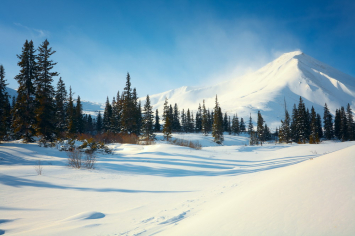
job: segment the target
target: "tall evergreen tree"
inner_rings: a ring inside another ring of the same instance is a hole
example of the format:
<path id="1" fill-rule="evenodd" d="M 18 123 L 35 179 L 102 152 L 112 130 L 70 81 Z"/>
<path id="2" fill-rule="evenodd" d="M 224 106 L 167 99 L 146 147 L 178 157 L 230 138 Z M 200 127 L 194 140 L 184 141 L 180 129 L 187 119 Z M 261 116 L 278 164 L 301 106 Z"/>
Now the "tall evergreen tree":
<path id="1" fill-rule="evenodd" d="M 258 140 L 262 142 L 265 141 L 264 138 L 264 120 L 260 112 L 261 111 L 258 111 L 257 126 L 257 136 Z"/>
<path id="2" fill-rule="evenodd" d="M 76 127 L 77 128 L 76 132 L 80 134 L 84 132 L 85 123 L 83 117 L 83 110 L 80 98 L 78 95 L 77 102 L 75 109 L 75 113 Z"/>
<path id="3" fill-rule="evenodd" d="M 340 110 L 340 127 L 341 141 L 347 141 L 349 140 L 349 136 L 348 129 L 349 131 L 348 125 L 346 113 L 344 107 L 342 106 Z"/>
<path id="4" fill-rule="evenodd" d="M 52 47 L 49 47 L 49 43 L 46 39 L 38 48 L 37 63 L 37 76 L 35 82 L 36 87 L 35 91 L 36 99 L 36 110 L 35 108 L 36 119 L 35 130 L 38 135 L 42 135 L 45 140 L 53 141 L 54 137 L 54 134 L 56 130 L 55 119 L 52 119 L 55 117 L 54 96 L 54 89 L 52 85 L 53 79 L 54 76 L 58 76 L 58 73 L 52 71 L 53 67 L 57 64 L 50 60 L 50 56 L 54 54 L 57 51 L 52 51 Z"/>
<path id="5" fill-rule="evenodd" d="M 241 118 L 240 123 L 240 132 L 246 132 L 246 128 L 245 123 L 243 118 Z"/>
<path id="6" fill-rule="evenodd" d="M 333 137 L 333 133 L 334 133 L 333 129 L 333 125 L 332 116 L 330 112 L 326 103 L 325 102 L 324 111 L 323 121 L 324 125 L 324 135 L 327 140 L 331 140 Z"/>
<path id="7" fill-rule="evenodd" d="M 353 113 L 349 103 L 348 103 L 346 112 L 348 128 L 348 132 L 349 140 L 351 141 L 355 140 L 355 125 L 353 115 Z"/>
<path id="8" fill-rule="evenodd" d="M 153 114 L 152 107 L 150 101 L 149 95 L 147 95 L 145 104 L 143 110 L 142 129 L 142 135 L 143 137 L 147 142 L 152 140 L 154 139 L 153 126 Z"/>
<path id="9" fill-rule="evenodd" d="M 214 142 L 220 144 L 224 141 L 223 132 L 222 116 L 221 109 L 219 105 L 217 95 L 216 96 L 215 103 L 214 114 L 212 130 L 212 135 L 214 139 Z"/>
<path id="10" fill-rule="evenodd" d="M 252 120 L 251 113 L 250 115 L 248 127 L 248 134 L 251 135 L 254 129 Z"/>
<path id="11" fill-rule="evenodd" d="M 35 114 L 34 112 L 35 108 L 35 89 L 34 85 L 37 74 L 37 68 L 35 52 L 34 46 L 32 41 L 28 42 L 27 39 L 22 49 L 22 54 L 17 56 L 20 61 L 18 62 L 18 66 L 20 66 L 20 72 L 15 78 L 19 84 L 19 87 L 17 91 L 18 94 L 15 106 L 13 110 L 13 124 L 14 131 L 18 138 L 22 138 L 26 142 L 32 142 L 35 131 L 34 127 L 36 123 Z"/>
<path id="12" fill-rule="evenodd" d="M 67 93 L 64 82 L 63 81 L 61 77 L 60 77 L 58 82 L 57 84 L 57 88 L 55 94 L 55 108 L 56 114 L 55 118 L 56 126 L 56 133 L 60 136 L 67 129 L 67 125 L 66 114 L 68 104 L 67 103 Z"/>
<path id="13" fill-rule="evenodd" d="M 103 128 L 101 127 L 103 127 L 102 118 L 101 112 L 99 111 L 96 121 L 96 132 L 100 134 L 101 133 Z"/>
<path id="14" fill-rule="evenodd" d="M 319 142 L 319 136 L 317 126 L 317 116 L 313 106 L 312 105 L 311 114 L 311 125 L 310 123 L 311 130 L 309 139 L 309 143 L 312 144 L 318 144 Z"/>
<path id="15" fill-rule="evenodd" d="M 239 135 L 240 131 L 240 127 L 239 120 L 237 115 L 236 113 L 233 117 L 232 121 L 232 125 L 231 130 L 232 128 L 232 132 L 235 136 L 235 134 Z"/>
<path id="16" fill-rule="evenodd" d="M 163 120 L 165 122 L 163 126 L 163 131 L 162 131 L 166 140 L 169 140 L 171 138 L 172 130 L 172 122 L 170 113 L 170 109 L 168 103 L 168 99 L 166 98 L 164 103 Z"/>
<path id="17" fill-rule="evenodd" d="M 75 113 L 75 107 L 73 97 L 73 93 L 70 85 L 69 91 L 68 104 L 67 109 L 67 113 L 66 111 L 67 116 L 68 132 L 69 136 L 73 137 L 77 132 L 77 123 Z"/>
<path id="18" fill-rule="evenodd" d="M 292 117 L 291 130 L 291 136 L 293 141 L 298 142 L 299 138 L 299 135 L 297 131 L 297 127 L 298 111 L 295 103 L 293 109 L 292 113 Z"/>
<path id="19" fill-rule="evenodd" d="M 195 131 L 197 132 L 201 132 L 202 130 L 202 109 L 200 103 L 198 109 L 196 113 L 195 124 Z"/>
<path id="20" fill-rule="evenodd" d="M 204 135 L 207 135 L 208 134 L 209 126 L 208 115 L 205 105 L 205 100 L 203 100 L 202 112 L 201 119 L 201 130 Z"/>
<path id="21" fill-rule="evenodd" d="M 279 132 L 279 142 L 286 142 L 286 143 L 291 141 L 292 136 L 291 135 L 291 128 L 290 123 L 291 121 L 290 116 L 286 107 L 286 100 L 285 102 L 285 116 L 284 120 L 281 120 L 281 126 Z"/>
<path id="22" fill-rule="evenodd" d="M 0 64 L 0 141 L 8 138 L 6 138 L 6 137 L 10 127 L 9 126 L 8 120 L 10 115 L 9 110 L 9 99 L 8 101 L 9 96 L 6 90 L 6 86 L 7 84 L 5 78 L 5 71 L 3 65 Z"/>
<path id="23" fill-rule="evenodd" d="M 103 117 L 103 128 L 105 132 L 106 132 L 110 131 L 111 127 L 112 113 L 112 107 L 109 101 L 109 100 L 108 96 L 105 104 L 105 107 Z"/>
<path id="24" fill-rule="evenodd" d="M 306 136 L 308 132 L 307 128 L 309 123 L 309 119 L 302 97 L 300 97 L 300 99 L 298 107 L 296 124 L 297 140 L 298 143 L 305 143 L 307 139 L 307 136 Z"/>
<path id="25" fill-rule="evenodd" d="M 316 120 L 317 131 L 319 138 L 319 139 L 323 138 L 323 134 L 322 123 L 320 114 L 317 114 L 317 122 Z"/>
<path id="26" fill-rule="evenodd" d="M 160 126 L 160 120 L 159 116 L 158 109 L 156 109 L 155 120 L 155 125 L 154 123 L 155 127 L 154 125 L 155 129 L 154 127 L 155 132 L 160 132 L 161 127 Z"/>
<path id="27" fill-rule="evenodd" d="M 133 98 L 131 84 L 130 79 L 131 81 L 130 75 L 131 74 L 127 73 L 126 80 L 126 85 L 124 89 L 123 96 L 122 114 L 121 119 L 121 130 L 123 133 L 130 134 L 134 132 L 137 126 L 136 121 L 137 123 L 137 117 L 135 113 L 137 108 Z"/>
<path id="28" fill-rule="evenodd" d="M 227 113 L 224 114 L 223 123 L 223 131 L 225 132 L 229 132 L 229 125 Z"/>
<path id="29" fill-rule="evenodd" d="M 173 110 L 173 114 L 172 129 L 175 132 L 180 132 L 181 128 L 180 121 L 180 116 L 178 108 L 178 105 L 175 103 Z"/>
<path id="30" fill-rule="evenodd" d="M 341 117 L 340 110 L 336 109 L 334 121 L 334 135 L 337 139 L 341 139 L 342 136 L 341 131 Z"/>

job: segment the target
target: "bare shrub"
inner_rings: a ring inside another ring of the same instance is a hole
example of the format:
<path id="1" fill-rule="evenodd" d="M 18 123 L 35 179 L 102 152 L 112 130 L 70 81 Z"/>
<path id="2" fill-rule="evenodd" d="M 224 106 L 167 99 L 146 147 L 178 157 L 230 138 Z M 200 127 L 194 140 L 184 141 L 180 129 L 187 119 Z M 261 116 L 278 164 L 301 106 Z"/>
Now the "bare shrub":
<path id="1" fill-rule="evenodd" d="M 85 153 L 85 167 L 88 169 L 94 169 L 96 161 L 96 156 L 94 152 L 89 152 Z"/>
<path id="2" fill-rule="evenodd" d="M 175 145 L 189 147 L 197 150 L 201 150 L 202 148 L 202 146 L 199 141 L 193 141 L 181 139 L 175 138 L 177 139 L 170 139 L 169 142 L 170 143 Z"/>
<path id="3" fill-rule="evenodd" d="M 69 166 L 72 166 L 73 168 L 80 169 L 82 165 L 82 153 L 77 149 L 73 149 L 71 150 L 66 152 L 68 157 L 68 162 Z"/>
<path id="4" fill-rule="evenodd" d="M 123 143 L 136 144 L 140 141 L 139 140 L 138 136 L 134 134 L 127 134 L 108 132 L 104 132 L 106 133 L 102 133 L 94 135 L 86 134 L 82 134 L 78 135 L 77 139 L 83 141 L 83 140 L 87 140 L 89 144 L 92 143 L 101 143 L 105 144 L 110 143 Z"/>
<path id="5" fill-rule="evenodd" d="M 34 167 L 37 174 L 37 175 L 41 175 L 42 173 L 43 168 L 41 164 L 41 163 L 40 159 L 38 162 L 37 160 L 37 165 Z"/>

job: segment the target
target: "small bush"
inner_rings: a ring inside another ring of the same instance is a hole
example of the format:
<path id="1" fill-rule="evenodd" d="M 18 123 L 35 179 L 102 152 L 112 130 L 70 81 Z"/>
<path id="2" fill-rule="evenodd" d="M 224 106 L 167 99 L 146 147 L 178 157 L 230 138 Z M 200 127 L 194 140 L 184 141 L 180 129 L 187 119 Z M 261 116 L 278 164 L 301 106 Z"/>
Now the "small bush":
<path id="1" fill-rule="evenodd" d="M 170 139 L 169 142 L 170 143 L 175 145 L 189 147 L 197 150 L 201 150 L 202 148 L 202 146 L 199 141 L 192 141 L 181 139 Z"/>
<path id="2" fill-rule="evenodd" d="M 37 175 L 41 175 L 42 173 L 43 168 L 41 164 L 41 163 L 40 159 L 38 162 L 37 160 L 37 165 L 35 166 L 35 170 L 37 174 Z"/>
<path id="3" fill-rule="evenodd" d="M 82 164 L 82 153 L 77 149 L 71 149 L 73 150 L 69 151 L 66 152 L 68 157 L 68 165 L 74 168 L 79 169 L 81 168 Z"/>
<path id="4" fill-rule="evenodd" d="M 91 152 L 89 152 L 85 154 L 85 167 L 88 169 L 94 169 L 96 161 L 96 157 L 95 153 Z"/>

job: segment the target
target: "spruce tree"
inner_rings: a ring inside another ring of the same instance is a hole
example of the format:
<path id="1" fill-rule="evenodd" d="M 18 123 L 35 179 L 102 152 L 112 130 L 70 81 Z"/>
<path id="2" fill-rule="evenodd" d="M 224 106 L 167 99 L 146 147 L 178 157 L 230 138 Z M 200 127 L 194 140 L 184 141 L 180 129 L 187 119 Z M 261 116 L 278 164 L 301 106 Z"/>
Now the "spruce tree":
<path id="1" fill-rule="evenodd" d="M 149 95 L 147 95 L 145 104 L 143 110 L 142 129 L 142 131 L 141 132 L 144 139 L 147 143 L 152 140 L 154 139 L 153 126 L 153 114 L 152 107 L 150 101 Z"/>
<path id="2" fill-rule="evenodd" d="M 333 133 L 334 133 L 333 129 L 333 125 L 332 116 L 330 112 L 326 103 L 325 102 L 324 111 L 323 121 L 324 125 L 324 135 L 327 140 L 331 140 L 333 137 Z"/>
<path id="3" fill-rule="evenodd" d="M 285 142 L 287 143 L 291 141 L 292 135 L 290 123 L 291 121 L 290 116 L 286 107 L 286 100 L 285 102 L 285 116 L 284 120 L 281 120 L 281 126 L 279 132 L 279 142 Z"/>
<path id="4" fill-rule="evenodd" d="M 200 103 L 198 109 L 196 113 L 195 124 L 195 131 L 197 132 L 201 132 L 202 130 L 202 109 Z"/>
<path id="5" fill-rule="evenodd" d="M 248 127 L 248 133 L 251 137 L 254 127 L 253 129 L 253 124 L 251 114 L 250 115 Z"/>
<path id="6" fill-rule="evenodd" d="M 170 109 L 168 103 L 168 99 L 166 98 L 164 103 L 163 120 L 165 122 L 163 126 L 163 131 L 162 131 L 164 136 L 167 141 L 171 138 L 172 130 L 172 122 L 170 113 Z"/>
<path id="7" fill-rule="evenodd" d="M 60 136 L 62 136 L 62 133 L 67 129 L 67 125 L 66 114 L 68 104 L 67 103 L 67 93 L 64 82 L 63 81 L 61 77 L 60 77 L 58 82 L 57 84 L 57 88 L 55 94 L 55 108 L 56 114 L 55 118 L 56 128 L 56 133 Z"/>
<path id="8" fill-rule="evenodd" d="M 82 111 L 83 111 L 81 102 L 80 97 L 78 95 L 77 102 L 75 109 L 75 113 L 76 127 L 76 132 L 80 134 L 84 132 L 85 123 L 84 122 L 83 115 Z"/>
<path id="9" fill-rule="evenodd" d="M 227 113 L 224 114 L 223 123 L 223 131 L 225 132 L 229 132 L 229 128 L 228 119 Z"/>
<path id="10" fill-rule="evenodd" d="M 233 115 L 232 124 L 232 128 L 231 126 L 232 132 L 234 135 L 236 134 L 239 135 L 240 131 L 240 127 L 239 120 L 237 115 L 236 113 L 234 117 Z"/>
<path id="11" fill-rule="evenodd" d="M 305 143 L 307 139 L 307 136 L 306 136 L 308 132 L 307 128 L 309 123 L 309 118 L 306 110 L 305 105 L 302 99 L 302 97 L 300 97 L 297 113 L 296 126 L 296 134 L 297 140 L 295 140 L 299 143 Z"/>
<path id="12" fill-rule="evenodd" d="M 320 114 L 317 114 L 317 119 L 316 123 L 317 127 L 317 131 L 319 139 L 323 138 L 323 134 L 322 123 Z"/>
<path id="13" fill-rule="evenodd" d="M 181 115 L 181 128 L 183 132 L 187 132 L 188 127 L 187 126 L 187 120 L 185 112 L 185 111 L 183 108 Z"/>
<path id="14" fill-rule="evenodd" d="M 261 111 L 258 111 L 257 126 L 257 136 L 258 140 L 262 142 L 265 141 L 264 138 L 264 120 L 260 112 Z"/>
<path id="15" fill-rule="evenodd" d="M 337 139 L 341 139 L 342 135 L 341 132 L 341 119 L 340 110 L 336 109 L 334 121 L 334 135 Z"/>
<path id="16" fill-rule="evenodd" d="M 346 114 L 344 107 L 342 106 L 340 110 L 340 127 L 341 141 L 348 141 L 349 139 L 349 135 L 348 130 L 349 130 L 347 117 Z"/>
<path id="17" fill-rule="evenodd" d="M 131 82 L 130 83 L 131 78 L 129 73 L 127 73 L 126 80 L 126 85 L 124 89 L 123 96 L 122 110 L 121 123 L 121 131 L 126 134 L 130 134 L 134 132 L 137 126 L 136 121 L 137 123 L 137 117 L 136 112 L 137 106 L 133 100 L 134 100 L 132 93 Z"/>
<path id="18" fill-rule="evenodd" d="M 100 111 L 99 111 L 96 121 L 96 131 L 99 135 L 102 131 L 102 126 L 103 128 L 102 120 L 102 116 Z"/>
<path id="19" fill-rule="evenodd" d="M 28 42 L 27 39 L 22 49 L 22 54 L 17 56 L 19 60 L 18 65 L 21 69 L 19 74 L 15 76 L 15 78 L 19 84 L 18 93 L 15 106 L 13 110 L 13 121 L 12 125 L 17 138 L 22 138 L 26 142 L 32 142 L 35 134 L 35 128 L 36 120 L 34 111 L 35 109 L 35 89 L 34 85 L 37 74 L 37 66 L 34 46 L 32 41 Z"/>
<path id="20" fill-rule="evenodd" d="M 160 132 L 161 127 L 160 126 L 160 120 L 159 116 L 158 109 L 156 109 L 155 120 L 154 128 L 155 132 Z"/>
<path id="21" fill-rule="evenodd" d="M 309 138 L 309 143 L 312 144 L 318 144 L 319 142 L 319 138 L 317 126 L 317 116 L 313 106 L 312 105 L 311 114 L 311 119 L 310 128 L 311 130 Z"/>
<path id="22" fill-rule="evenodd" d="M 3 65 L 0 64 L 0 142 L 3 140 L 7 139 L 6 137 L 10 127 L 7 125 L 9 125 L 8 120 L 10 115 L 9 110 L 9 99 L 8 101 L 9 96 L 6 90 L 6 86 L 7 84 L 5 78 L 5 71 Z"/>
<path id="23" fill-rule="evenodd" d="M 205 100 L 203 100 L 202 112 L 201 119 L 201 129 L 202 133 L 206 136 L 208 133 L 208 128 L 209 124 L 208 119 L 208 115 L 205 105 Z"/>
<path id="24" fill-rule="evenodd" d="M 178 105 L 175 103 L 173 111 L 173 119 L 172 130 L 175 132 L 180 132 L 181 128 L 180 121 L 180 114 L 178 109 Z"/>
<path id="25" fill-rule="evenodd" d="M 221 109 L 219 105 L 217 96 L 216 94 L 214 113 L 212 131 L 212 135 L 214 139 L 214 142 L 220 144 L 224 141 L 223 132 L 222 116 Z"/>
<path id="26" fill-rule="evenodd" d="M 105 104 L 105 107 L 103 117 L 103 128 L 105 132 L 111 131 L 110 130 L 111 126 L 112 114 L 112 107 L 109 101 L 109 100 L 108 96 Z"/>
<path id="27" fill-rule="evenodd" d="M 355 140 L 355 125 L 353 115 L 353 113 L 349 103 L 348 103 L 346 112 L 348 128 L 348 136 L 350 141 L 351 141 Z"/>
<path id="28" fill-rule="evenodd" d="M 54 54 L 57 51 L 52 51 L 52 47 L 49 47 L 49 43 L 46 39 L 38 48 L 37 63 L 37 74 L 35 82 L 36 108 L 35 107 L 36 121 L 35 128 L 37 135 L 41 135 L 44 140 L 48 140 L 52 142 L 54 138 L 54 134 L 56 130 L 56 126 L 54 117 L 56 117 L 55 111 L 54 96 L 54 89 L 52 85 L 53 79 L 54 76 L 58 76 L 58 73 L 52 71 L 53 67 L 57 64 L 50 60 L 50 56 Z"/>
<path id="29" fill-rule="evenodd" d="M 75 109 L 73 97 L 73 93 L 70 85 L 69 92 L 68 103 L 66 115 L 67 113 L 67 115 L 68 133 L 69 137 L 73 138 L 77 131 L 77 123 L 75 113 Z"/>
<path id="30" fill-rule="evenodd" d="M 292 113 L 292 117 L 291 130 L 291 137 L 293 141 L 298 142 L 299 138 L 299 136 L 297 128 L 298 111 L 295 103 L 293 109 Z"/>
<path id="31" fill-rule="evenodd" d="M 240 132 L 246 132 L 246 128 L 245 123 L 243 118 L 241 118 L 240 123 Z"/>

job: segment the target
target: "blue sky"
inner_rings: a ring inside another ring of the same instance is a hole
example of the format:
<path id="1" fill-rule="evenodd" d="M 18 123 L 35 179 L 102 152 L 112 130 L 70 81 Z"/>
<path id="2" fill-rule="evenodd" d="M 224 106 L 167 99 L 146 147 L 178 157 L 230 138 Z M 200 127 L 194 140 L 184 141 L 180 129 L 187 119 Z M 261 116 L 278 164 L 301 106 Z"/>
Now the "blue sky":
<path id="1" fill-rule="evenodd" d="M 21 48 L 26 39 L 32 39 L 36 47 L 47 38 L 56 53 L 52 58 L 58 63 L 54 69 L 60 74 L 67 86 L 71 85 L 75 93 L 85 100 L 104 102 L 107 96 L 111 97 L 123 89 L 127 72 L 131 73 L 132 83 L 141 97 L 184 86 L 196 86 L 212 84 L 235 77 L 259 68 L 284 53 L 299 49 L 311 56 L 355 77 L 355 1 L 301 1 L 222 1 L 181 1 L 108 1 L 79 1 L 3 0 L 0 6 L 0 63 L 4 65 L 9 86 L 17 89 L 17 83 L 13 78 L 19 71 L 16 55 L 21 52 Z"/>

